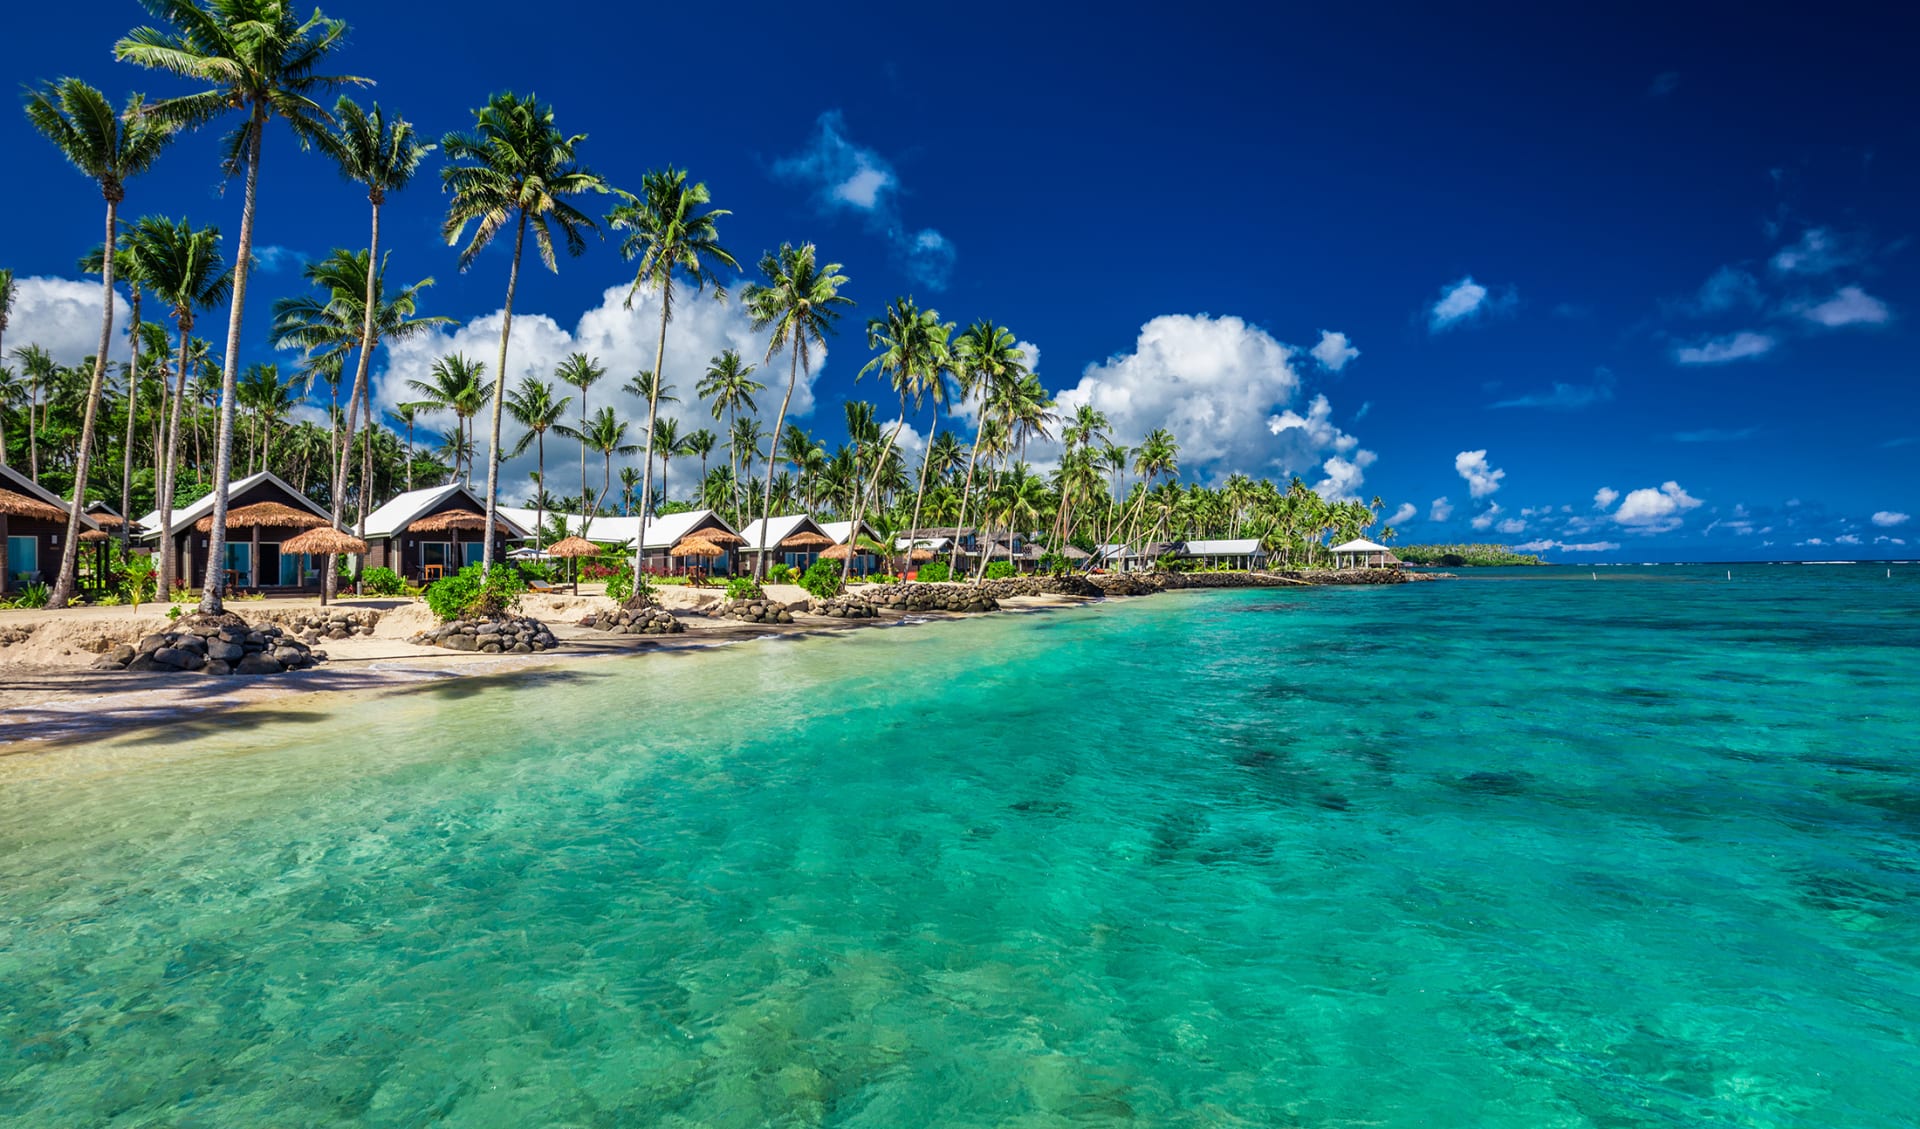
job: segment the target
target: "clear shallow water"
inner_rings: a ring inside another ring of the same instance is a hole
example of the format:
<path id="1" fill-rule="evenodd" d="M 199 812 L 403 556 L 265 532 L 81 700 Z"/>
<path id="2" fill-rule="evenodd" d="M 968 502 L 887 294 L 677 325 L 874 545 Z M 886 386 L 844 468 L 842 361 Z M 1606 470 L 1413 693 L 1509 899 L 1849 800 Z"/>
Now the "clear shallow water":
<path id="1" fill-rule="evenodd" d="M 1912 1126 L 1920 1087 L 1920 569 L 1736 567 L 1730 584 L 1718 569 L 1527 571 L 1387 590 L 1186 593 L 1084 609 L 577 666 L 542 682 L 465 683 L 356 702 L 321 722 L 277 717 L 0 761 L 0 1124 L 30 1126 L 1224 1126 Z"/>

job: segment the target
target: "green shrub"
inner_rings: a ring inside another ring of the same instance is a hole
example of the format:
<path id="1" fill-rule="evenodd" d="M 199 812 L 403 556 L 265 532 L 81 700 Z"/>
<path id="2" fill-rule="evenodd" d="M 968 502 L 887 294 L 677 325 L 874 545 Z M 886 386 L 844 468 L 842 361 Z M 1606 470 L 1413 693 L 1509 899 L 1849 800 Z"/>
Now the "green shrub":
<path id="1" fill-rule="evenodd" d="M 1047 551 L 1038 559 L 1038 571 L 1052 576 L 1062 576 L 1067 572 L 1070 566 L 1069 562 L 1063 554 L 1052 551 Z"/>
<path id="2" fill-rule="evenodd" d="M 759 585 L 750 577 L 734 577 L 728 581 L 726 589 L 726 598 L 730 600 L 749 600 L 763 597 L 764 593 Z"/>
<path id="3" fill-rule="evenodd" d="M 651 579 L 643 576 L 639 579 L 636 592 L 635 576 L 630 561 L 623 560 L 617 569 L 606 580 L 606 596 L 618 603 L 628 603 L 637 597 L 643 603 L 650 599 L 651 590 L 655 582 Z"/>
<path id="4" fill-rule="evenodd" d="M 20 608 L 39 609 L 47 606 L 50 596 L 50 587 L 44 583 L 28 584 L 20 589 L 13 602 L 13 606 Z"/>
<path id="5" fill-rule="evenodd" d="M 792 577 L 796 570 L 784 563 L 773 563 L 767 571 L 767 580 L 771 583 L 787 583 L 792 581 Z"/>
<path id="6" fill-rule="evenodd" d="M 839 562 L 816 560 L 799 579 L 798 583 L 811 595 L 819 599 L 826 599 L 838 594 L 841 590 L 841 571 Z"/>
<path id="7" fill-rule="evenodd" d="M 1012 561 L 990 561 L 986 566 L 984 573 L 984 579 L 989 580 L 1007 579 L 1015 576 L 1017 572 L 1016 566 Z"/>
<path id="8" fill-rule="evenodd" d="M 156 567 L 152 557 L 146 554 L 134 554 L 126 559 L 123 566 L 121 583 L 119 587 L 118 598 L 130 603 L 137 609 L 142 602 L 153 598 L 157 584 Z"/>
<path id="9" fill-rule="evenodd" d="M 458 573 L 435 582 L 424 593 L 432 614 L 442 621 L 500 615 L 516 608 L 525 589 L 519 573 L 512 568 L 498 567 L 483 575 L 480 564 L 471 564 Z"/>
<path id="10" fill-rule="evenodd" d="M 395 596 L 403 594 L 406 588 L 406 583 L 398 573 L 388 567 L 375 567 L 365 571 L 362 576 L 362 583 L 365 591 L 375 596 Z"/>
<path id="11" fill-rule="evenodd" d="M 557 578 L 559 571 L 552 562 L 530 559 L 513 562 L 524 578 L 530 580 L 536 580 L 550 584 L 558 582 Z"/>
<path id="12" fill-rule="evenodd" d="M 917 579 L 924 582 L 945 582 L 951 579 L 951 571 L 947 562 L 936 560 L 923 563 L 917 571 Z"/>

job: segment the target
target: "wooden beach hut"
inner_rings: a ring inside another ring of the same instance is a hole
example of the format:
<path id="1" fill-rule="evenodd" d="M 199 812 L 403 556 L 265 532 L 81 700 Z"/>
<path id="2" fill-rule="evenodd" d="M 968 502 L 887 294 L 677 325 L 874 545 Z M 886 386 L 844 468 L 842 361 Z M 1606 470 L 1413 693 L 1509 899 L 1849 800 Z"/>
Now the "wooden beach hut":
<path id="1" fill-rule="evenodd" d="M 738 549 L 744 565 L 756 568 L 763 536 L 769 564 L 779 563 L 803 570 L 819 559 L 822 551 L 836 543 L 819 524 L 806 514 L 790 514 L 752 521 L 739 531 L 745 542 Z"/>
<path id="2" fill-rule="evenodd" d="M 315 555 L 281 551 L 282 542 L 307 529 L 330 524 L 330 516 L 306 496 L 268 470 L 230 483 L 224 563 L 227 591 L 244 590 L 283 594 L 318 588 L 324 560 Z M 174 553 L 175 575 L 190 585 L 204 580 L 212 528 L 213 495 L 208 495 L 174 511 L 171 544 L 159 545 L 157 510 L 142 518 L 139 524 L 149 531 L 141 539 L 153 544 L 155 553 Z"/>
<path id="3" fill-rule="evenodd" d="M 70 514 L 65 502 L 14 467 L 0 465 L 0 592 L 11 593 L 33 584 L 52 584 L 61 559 Z M 83 511 L 82 531 L 99 530 L 99 524 Z"/>
<path id="4" fill-rule="evenodd" d="M 367 517 L 368 567 L 387 567 L 414 584 L 423 585 L 482 560 L 484 544 L 485 503 L 463 485 L 457 482 L 398 494 Z M 532 531 L 502 510 L 496 510 L 493 560 L 505 561 L 509 543 L 532 537 Z"/>

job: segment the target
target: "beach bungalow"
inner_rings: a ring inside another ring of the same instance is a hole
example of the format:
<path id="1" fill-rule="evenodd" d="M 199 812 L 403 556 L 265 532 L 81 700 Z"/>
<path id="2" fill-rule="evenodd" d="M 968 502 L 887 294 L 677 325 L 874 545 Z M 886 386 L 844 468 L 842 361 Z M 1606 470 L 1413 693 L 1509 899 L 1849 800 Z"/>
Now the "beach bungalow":
<path id="1" fill-rule="evenodd" d="M 60 562 L 70 514 L 66 503 L 17 469 L 0 464 L 0 593 L 13 592 L 32 584 L 51 584 Z M 83 530 L 98 530 L 99 524 L 83 512 Z"/>
<path id="2" fill-rule="evenodd" d="M 765 546 L 771 563 L 780 563 L 803 570 L 817 560 L 822 551 L 837 542 L 807 514 L 791 514 L 765 519 Z M 756 567 L 762 541 L 762 519 L 756 519 L 742 528 L 739 533 L 745 539 L 739 550 L 744 568 Z"/>
<path id="3" fill-rule="evenodd" d="M 1184 542 L 1175 553 L 1181 557 L 1200 561 L 1203 566 L 1211 568 L 1223 567 L 1248 570 L 1263 567 L 1267 558 L 1258 539 L 1199 539 Z"/>
<path id="4" fill-rule="evenodd" d="M 317 554 L 279 553 L 280 542 L 311 528 L 330 524 L 330 516 L 310 499 L 268 470 L 230 482 L 225 538 L 227 589 L 285 593 L 318 588 L 324 558 Z M 176 575 L 188 584 L 199 583 L 205 576 L 212 524 L 213 497 L 211 493 L 174 511 L 171 544 L 159 545 L 159 512 L 151 512 L 138 522 L 147 532 L 140 536 L 157 553 L 172 552 Z"/>
<path id="5" fill-rule="evenodd" d="M 423 585 L 483 559 L 485 503 L 459 482 L 454 483 L 402 493 L 375 510 L 367 519 L 368 567 L 387 567 L 414 584 Z M 508 543 L 532 536 L 530 527 L 517 522 L 502 507 L 496 510 L 494 560 L 506 560 Z"/>
<path id="6" fill-rule="evenodd" d="M 884 568 L 880 556 L 870 550 L 856 546 L 860 550 L 855 553 L 851 566 L 852 574 L 864 576 Z M 834 540 L 834 544 L 846 544 L 853 529 L 853 523 L 849 520 L 819 523 L 821 530 Z M 861 539 L 883 546 L 885 541 L 874 527 L 862 519 L 859 535 Z"/>
<path id="7" fill-rule="evenodd" d="M 1336 568 L 1353 568 L 1394 567 L 1400 563 L 1388 548 L 1368 540 L 1360 538 L 1335 546 L 1329 550 L 1335 559 Z"/>
<path id="8" fill-rule="evenodd" d="M 684 575 L 690 573 L 725 576 L 732 574 L 744 544 L 743 536 L 711 508 L 651 516 L 647 521 L 642 561 L 645 572 L 663 575 Z M 635 528 L 624 539 L 629 549 L 638 533 L 638 518 L 612 519 L 631 522 Z M 595 519 L 588 537 L 601 541 L 601 523 L 610 519 Z"/>

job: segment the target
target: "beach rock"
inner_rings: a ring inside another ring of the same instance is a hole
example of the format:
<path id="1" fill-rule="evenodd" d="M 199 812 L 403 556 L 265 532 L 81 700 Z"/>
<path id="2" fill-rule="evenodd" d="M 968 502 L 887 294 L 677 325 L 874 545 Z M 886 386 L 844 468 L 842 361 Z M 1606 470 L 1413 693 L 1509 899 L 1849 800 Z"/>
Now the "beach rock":
<path id="1" fill-rule="evenodd" d="M 860 590 L 859 597 L 879 611 L 910 613 L 976 613 L 997 610 L 999 606 L 997 599 L 977 585 L 958 583 L 901 582 L 893 584 L 869 586 Z"/>
<path id="2" fill-rule="evenodd" d="M 273 658 L 284 667 L 294 667 L 304 665 L 306 656 L 304 651 L 296 647 L 284 645 L 275 648 L 271 653 Z"/>
<path id="3" fill-rule="evenodd" d="M 682 633 L 686 630 L 685 625 L 664 608 L 652 605 L 633 608 L 622 607 L 611 611 L 601 611 L 582 618 L 579 625 L 608 633 L 634 635 L 658 635 Z M 548 639 L 552 636 L 542 630 Z"/>
<path id="4" fill-rule="evenodd" d="M 205 643 L 205 652 L 208 658 L 231 662 L 240 659 L 245 653 L 244 645 L 216 638 Z"/>
<path id="5" fill-rule="evenodd" d="M 288 636 L 284 628 L 273 624 L 252 628 L 230 613 L 210 618 L 196 614 L 179 620 L 172 629 L 143 636 L 136 644 L 122 643 L 108 646 L 90 669 L 101 670 L 203 672 L 220 676 L 232 672 L 263 674 L 302 669 L 324 660 L 325 655 Z"/>
<path id="6" fill-rule="evenodd" d="M 101 656 L 88 666 L 90 670 L 119 671 L 125 669 L 125 663 L 117 661 L 108 656 Z"/>
<path id="7" fill-rule="evenodd" d="M 558 646 L 558 641 L 544 623 L 527 617 L 505 616 L 473 621 L 451 621 L 415 635 L 409 640 L 417 645 L 437 646 L 459 651 L 493 654 L 542 652 Z"/>
<path id="8" fill-rule="evenodd" d="M 151 653 L 137 654 L 127 665 L 125 669 L 130 672 L 149 672 L 162 669 L 154 660 Z"/>
<path id="9" fill-rule="evenodd" d="M 838 619 L 857 619 L 874 618 L 879 614 L 875 604 L 862 595 L 845 594 L 822 600 L 812 601 L 808 610 L 812 613 Z M 782 615 L 790 614 L 782 611 Z"/>
<path id="10" fill-rule="evenodd" d="M 208 662 L 201 672 L 210 675 L 227 675 L 232 673 L 232 666 L 226 661 L 215 659 Z"/>
<path id="11" fill-rule="evenodd" d="M 122 643 L 113 647 L 103 658 L 124 666 L 128 662 L 132 660 L 136 653 L 135 648 L 131 645 Z"/>
<path id="12" fill-rule="evenodd" d="M 142 638 L 138 643 L 136 648 L 139 655 L 149 656 L 169 644 L 170 635 L 165 634 L 153 634 Z"/>
<path id="13" fill-rule="evenodd" d="M 153 661 L 158 666 L 176 669 L 185 669 L 193 656 L 187 651 L 171 646 L 162 646 L 150 654 Z"/>
<path id="14" fill-rule="evenodd" d="M 280 673 L 283 669 L 282 665 L 271 656 L 262 652 L 254 652 L 246 655 L 234 668 L 235 673 L 241 675 L 259 675 Z"/>
<path id="15" fill-rule="evenodd" d="M 464 651 L 475 651 L 478 645 L 476 639 L 472 636 L 454 632 L 434 642 L 449 649 Z"/>

